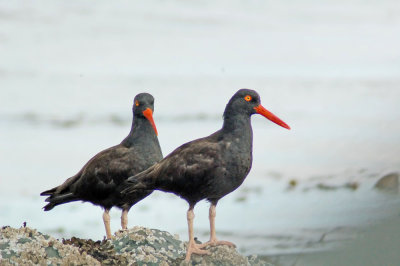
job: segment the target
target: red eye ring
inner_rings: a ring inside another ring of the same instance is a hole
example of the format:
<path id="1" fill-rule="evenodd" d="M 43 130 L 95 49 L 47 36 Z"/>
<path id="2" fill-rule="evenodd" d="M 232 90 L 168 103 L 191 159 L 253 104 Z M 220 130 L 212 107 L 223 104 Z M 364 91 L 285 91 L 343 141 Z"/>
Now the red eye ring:
<path id="1" fill-rule="evenodd" d="M 248 102 L 252 100 L 252 97 L 249 95 L 247 95 L 243 98 Z"/>
<path id="2" fill-rule="evenodd" d="M 137 106 L 139 106 L 139 101 L 137 99 L 135 102 L 136 107 Z"/>

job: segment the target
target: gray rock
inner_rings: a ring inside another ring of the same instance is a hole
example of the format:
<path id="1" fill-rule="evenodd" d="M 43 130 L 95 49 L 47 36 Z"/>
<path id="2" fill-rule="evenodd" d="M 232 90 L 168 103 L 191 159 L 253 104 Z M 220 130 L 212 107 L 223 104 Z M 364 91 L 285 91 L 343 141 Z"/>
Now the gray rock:
<path id="1" fill-rule="evenodd" d="M 378 180 L 374 187 L 382 191 L 392 193 L 399 193 L 399 174 L 397 173 L 391 173 L 384 176 Z"/>
<path id="2" fill-rule="evenodd" d="M 40 265 L 100 265 L 100 262 L 96 260 L 92 257 L 80 252 L 79 248 L 72 246 L 63 244 L 51 236 L 45 235 L 35 230 L 28 227 L 24 227 L 17 229 L 5 226 L 0 229 L 0 265 L 31 265 L 35 264 Z"/>
<path id="3" fill-rule="evenodd" d="M 28 264 L 51 265 L 160 265 L 219 265 L 273 265 L 262 260 L 254 255 L 247 257 L 240 254 L 233 248 L 225 246 L 208 247 L 212 255 L 192 255 L 191 263 L 185 263 L 186 244 L 168 232 L 140 227 L 134 227 L 128 230 L 116 232 L 111 240 L 96 241 L 76 238 L 60 241 L 28 227 L 24 227 L 17 229 L 9 227 L 3 227 L 0 232 L 0 265 L 24 265 Z"/>

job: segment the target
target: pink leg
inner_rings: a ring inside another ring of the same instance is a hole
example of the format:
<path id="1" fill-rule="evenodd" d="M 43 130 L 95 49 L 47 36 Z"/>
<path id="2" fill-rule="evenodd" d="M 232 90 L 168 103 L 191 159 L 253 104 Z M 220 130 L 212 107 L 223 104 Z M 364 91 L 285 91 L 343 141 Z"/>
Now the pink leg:
<path id="1" fill-rule="evenodd" d="M 209 210 L 210 230 L 210 239 L 209 241 L 205 243 L 200 245 L 200 248 L 207 247 L 205 246 L 211 245 L 215 246 L 216 245 L 226 245 L 232 247 L 236 247 L 236 245 L 228 241 L 221 241 L 217 240 L 216 235 L 215 225 L 216 209 L 216 205 L 212 204 L 211 205 Z"/>
<path id="2" fill-rule="evenodd" d="M 122 230 L 127 230 L 128 218 L 128 210 L 123 210 L 121 216 L 121 224 Z"/>
<path id="3" fill-rule="evenodd" d="M 105 227 L 107 239 L 111 239 L 111 236 L 110 221 L 109 209 L 105 209 L 104 213 L 103 214 L 103 220 Z"/>
<path id="4" fill-rule="evenodd" d="M 191 255 L 192 254 L 201 254 L 199 255 L 209 254 L 209 251 L 200 249 L 198 244 L 196 244 L 194 238 L 193 225 L 193 221 L 195 216 L 193 211 L 193 207 L 190 207 L 187 213 L 187 217 L 189 234 L 189 241 L 188 245 L 187 250 L 185 261 L 188 262 L 190 261 Z"/>

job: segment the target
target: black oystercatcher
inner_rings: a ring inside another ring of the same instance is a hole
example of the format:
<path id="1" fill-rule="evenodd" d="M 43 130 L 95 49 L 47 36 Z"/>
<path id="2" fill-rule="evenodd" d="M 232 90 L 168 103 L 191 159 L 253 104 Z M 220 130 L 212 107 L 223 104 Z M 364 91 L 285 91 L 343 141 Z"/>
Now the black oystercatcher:
<path id="1" fill-rule="evenodd" d="M 141 93 L 136 96 L 134 100 L 133 111 L 133 118 L 131 130 L 128 136 L 119 144 L 102 151 L 89 160 L 77 174 L 67 179 L 64 183 L 59 186 L 41 193 L 40 196 L 48 196 L 45 202 L 49 202 L 43 209 L 47 211 L 58 205 L 74 201 L 87 201 L 104 208 L 103 220 L 105 225 L 107 238 L 111 238 L 110 220 L 109 211 L 114 205 L 122 210 L 121 223 L 122 229 L 127 229 L 127 225 L 128 219 L 127 215 L 130 208 L 139 201 L 151 194 L 152 190 L 143 190 L 121 195 L 117 187 L 122 184 L 127 178 L 144 170 L 162 159 L 162 154 L 157 135 L 157 130 L 152 115 L 154 108 L 154 100 L 153 96 L 147 93 Z"/>
<path id="2" fill-rule="evenodd" d="M 231 242 L 217 240 L 215 230 L 216 205 L 220 199 L 240 186 L 251 169 L 252 161 L 252 130 L 250 116 L 256 113 L 260 114 L 277 124 L 290 130 L 290 127 L 266 109 L 260 103 L 260 98 L 257 92 L 253 90 L 241 89 L 232 97 L 226 107 L 224 114 L 224 122 L 222 128 L 210 136 L 192 141 L 179 147 L 162 160 L 146 170 L 128 179 L 129 186 L 122 193 L 131 193 L 135 191 L 156 189 L 167 192 L 171 192 L 186 200 L 189 204 L 187 215 L 189 234 L 189 242 L 185 261 L 189 261 L 192 253 L 201 254 L 208 254 L 208 251 L 200 249 L 208 245 L 224 244 L 234 246 Z M 207 243 L 200 245 L 195 243 L 193 230 L 194 206 L 203 199 L 207 199 L 211 204 L 209 212 L 210 228 L 210 239 Z"/>

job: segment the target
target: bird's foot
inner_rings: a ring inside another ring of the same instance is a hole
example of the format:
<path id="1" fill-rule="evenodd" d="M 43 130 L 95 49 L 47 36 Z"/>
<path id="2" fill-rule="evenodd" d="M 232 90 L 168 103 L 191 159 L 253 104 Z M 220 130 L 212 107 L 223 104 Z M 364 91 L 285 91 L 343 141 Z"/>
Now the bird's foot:
<path id="1" fill-rule="evenodd" d="M 236 245 L 234 243 L 227 241 L 220 241 L 215 238 L 216 239 L 211 239 L 207 242 L 199 245 L 199 248 L 203 248 L 209 246 L 226 245 L 230 247 L 236 248 Z"/>
<path id="2" fill-rule="evenodd" d="M 103 237 L 103 241 L 110 241 L 114 239 L 115 237 L 111 235 L 109 236 L 105 236 Z"/>
<path id="3" fill-rule="evenodd" d="M 210 255 L 210 252 L 207 250 L 205 250 L 201 249 L 201 244 L 197 244 L 193 242 L 189 242 L 187 249 L 187 251 L 185 261 L 188 262 L 190 261 L 191 255 L 191 254 L 206 255 Z"/>

